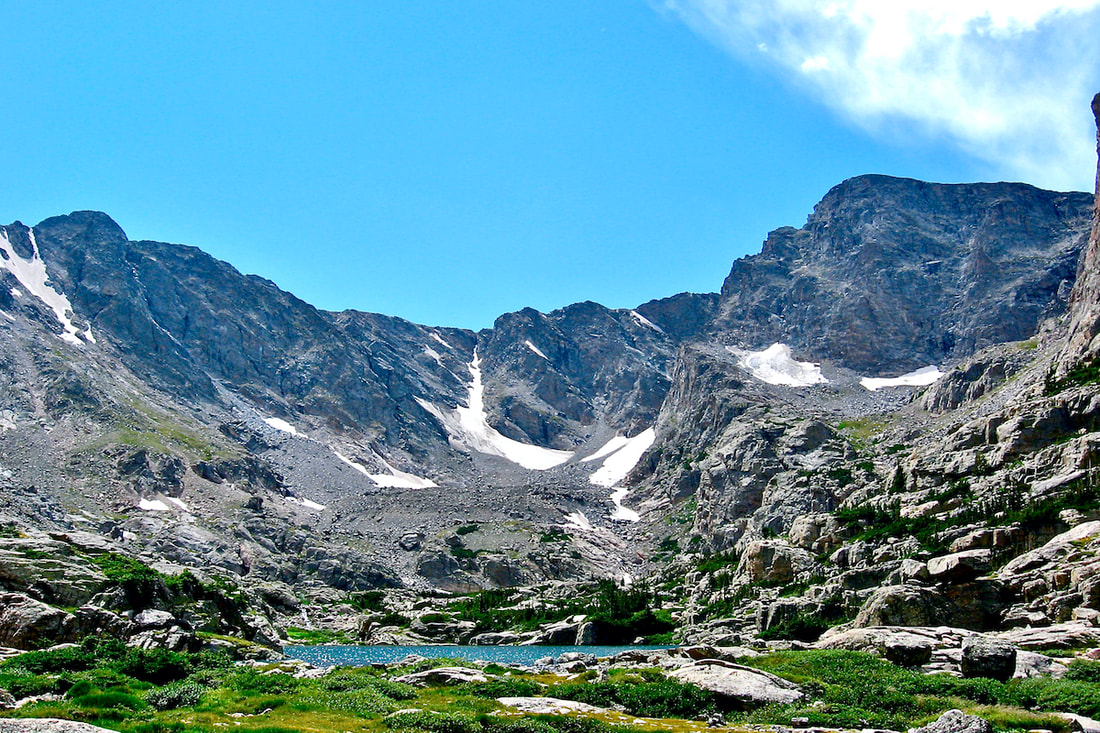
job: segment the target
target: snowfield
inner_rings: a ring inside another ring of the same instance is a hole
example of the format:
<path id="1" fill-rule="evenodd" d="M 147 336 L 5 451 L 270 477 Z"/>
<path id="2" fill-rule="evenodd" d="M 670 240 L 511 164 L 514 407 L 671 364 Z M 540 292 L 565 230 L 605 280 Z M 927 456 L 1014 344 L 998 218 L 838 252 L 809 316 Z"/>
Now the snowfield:
<path id="1" fill-rule="evenodd" d="M 269 417 L 264 419 L 264 422 L 269 426 L 277 430 L 296 436 L 305 437 L 298 430 L 286 421 L 280 418 Z"/>
<path id="2" fill-rule="evenodd" d="M 585 458 L 582 462 L 588 462 L 604 458 L 602 465 L 590 477 L 590 483 L 616 489 L 610 496 L 615 508 L 609 517 L 614 520 L 633 522 L 639 521 L 640 517 L 636 511 L 627 508 L 622 504 L 630 490 L 615 486 L 624 479 L 640 460 L 642 456 L 652 445 L 655 440 L 655 429 L 648 428 L 632 438 L 616 435 L 592 455 Z"/>
<path id="3" fill-rule="evenodd" d="M 608 487 L 613 487 L 626 477 L 653 443 L 655 439 L 655 432 L 653 428 L 648 428 L 632 438 L 624 440 L 604 461 L 600 468 L 591 475 L 590 482 L 597 485 Z M 617 435 L 609 444 L 619 439 Z"/>
<path id="4" fill-rule="evenodd" d="M 860 384 L 869 391 L 875 391 L 884 388 L 903 386 L 928 386 L 944 375 L 937 366 L 927 366 L 900 376 L 892 378 L 872 378 L 866 377 L 860 380 Z"/>
<path id="5" fill-rule="evenodd" d="M 564 463 L 573 457 L 573 452 L 549 449 L 519 442 L 502 435 L 488 424 L 484 408 L 484 388 L 480 368 L 481 358 L 476 352 L 469 366 L 472 379 L 469 390 L 467 406 L 445 411 L 428 401 L 417 397 L 419 404 L 442 424 L 452 445 L 460 450 L 473 451 L 499 456 L 530 470 L 546 470 Z"/>
<path id="6" fill-rule="evenodd" d="M 71 321 L 73 310 L 71 303 L 66 296 L 51 285 L 44 261 L 40 257 L 37 243 L 32 230 L 28 230 L 34 256 L 28 260 L 19 256 L 4 231 L 0 231 L 0 250 L 3 267 L 11 272 L 27 291 L 36 297 L 53 310 L 64 331 L 61 338 L 77 346 L 84 346 L 85 342 L 96 343 L 90 328 L 82 334 Z M 21 297 L 22 293 L 13 288 L 11 291 L 14 297 Z"/>
<path id="7" fill-rule="evenodd" d="M 728 351 L 738 357 L 739 364 L 759 380 L 772 385 L 799 387 L 828 383 L 827 379 L 822 375 L 819 365 L 809 362 L 800 362 L 793 359 L 790 349 L 786 344 L 776 343 L 762 351 L 752 352 L 727 346 Z"/>

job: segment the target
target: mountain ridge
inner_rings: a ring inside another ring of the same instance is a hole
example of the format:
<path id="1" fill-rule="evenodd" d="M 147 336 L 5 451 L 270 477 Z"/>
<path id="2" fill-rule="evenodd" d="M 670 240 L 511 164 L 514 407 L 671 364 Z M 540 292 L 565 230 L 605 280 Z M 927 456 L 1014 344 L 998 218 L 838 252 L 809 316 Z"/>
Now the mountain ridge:
<path id="1" fill-rule="evenodd" d="M 529 308 L 504 314 L 482 331 L 424 326 L 383 314 L 321 311 L 269 282 L 188 246 L 131 240 L 105 213 L 81 212 L 1 229 L 21 259 L 39 252 L 55 286 L 72 301 L 71 334 L 45 305 L 26 295 L 9 267 L 0 271 L 0 337 L 7 345 L 0 366 L 9 378 L 0 391 L 0 468 L 8 487 L 0 513 L 11 526 L 104 534 L 119 552 L 143 554 L 166 567 L 227 574 L 239 582 L 284 585 L 315 598 L 378 587 L 453 592 L 677 573 L 694 553 L 736 553 L 744 583 L 834 581 L 820 557 L 859 536 L 834 515 L 903 486 L 905 502 L 917 502 L 957 480 L 959 465 L 988 466 L 990 492 L 1030 450 L 1009 432 L 1050 453 L 1034 469 L 1053 477 L 1066 430 L 1091 426 L 1084 407 L 1046 406 L 1063 417 L 1025 426 L 977 410 L 984 397 L 1032 383 L 1031 349 L 1044 358 L 1054 341 L 1039 327 L 1066 314 L 1094 218 L 1092 195 L 1042 191 L 1023 184 L 935 184 L 883 176 L 860 176 L 831 188 L 802 227 L 770 232 L 760 252 L 735 261 L 718 294 L 684 293 L 619 310 L 588 301 L 544 313 Z M 746 354 L 776 343 L 822 379 L 793 386 L 769 383 L 747 365 Z M 527 470 L 503 452 L 470 449 L 488 440 L 562 452 L 566 460 L 546 470 Z M 653 441 L 610 487 L 593 479 L 619 445 L 650 430 Z M 933 364 L 949 375 L 925 391 L 905 386 L 871 391 L 860 379 L 897 375 Z M 713 607 L 730 599 L 689 586 L 679 578 L 686 609 Z M 870 601 L 864 587 L 843 589 L 841 608 L 854 615 Z M 863 559 L 843 566 L 883 580 L 898 568 L 892 559 L 870 569 Z M 929 455 L 916 450 L 924 430 L 953 442 Z M 475 366 L 483 381 L 484 411 L 472 416 Z M 741 599 L 755 608 L 778 602 L 766 594 Z M 704 626 L 695 638 L 715 638 Z"/>

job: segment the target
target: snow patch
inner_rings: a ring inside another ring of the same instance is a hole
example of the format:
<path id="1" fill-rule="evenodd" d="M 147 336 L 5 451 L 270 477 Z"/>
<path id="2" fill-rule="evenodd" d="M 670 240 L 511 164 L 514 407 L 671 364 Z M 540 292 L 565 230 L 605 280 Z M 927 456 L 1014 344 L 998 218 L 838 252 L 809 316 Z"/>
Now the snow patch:
<path id="1" fill-rule="evenodd" d="M 333 451 L 337 458 L 368 477 L 378 486 L 386 488 L 402 488 L 419 489 L 437 487 L 436 483 L 431 480 L 409 473 L 397 470 L 375 453 L 375 457 L 389 473 L 385 474 L 371 474 L 366 467 L 350 459 L 339 452 Z"/>
<path id="2" fill-rule="evenodd" d="M 529 340 L 525 340 L 525 345 L 535 354 L 545 360 L 549 361 L 548 357 Z"/>
<path id="3" fill-rule="evenodd" d="M 189 509 L 185 503 L 181 500 L 177 498 L 173 497 L 167 497 L 167 500 L 175 505 L 185 512 L 189 512 Z"/>
<path id="4" fill-rule="evenodd" d="M 20 298 L 23 296 L 23 292 L 17 288 L 13 287 L 10 290 L 10 294 L 15 298 Z"/>
<path id="5" fill-rule="evenodd" d="M 366 467 L 350 459 L 338 451 L 334 451 L 334 455 L 341 461 L 366 476 L 370 475 Z"/>
<path id="6" fill-rule="evenodd" d="M 621 448 L 629 442 L 629 439 L 621 435 L 617 435 L 607 441 L 604 445 L 591 455 L 581 459 L 581 462 L 589 462 L 601 459 Z"/>
<path id="7" fill-rule="evenodd" d="M 139 509 L 146 511 L 170 511 L 170 508 L 162 501 L 158 499 L 152 500 L 142 498 L 139 502 Z"/>
<path id="8" fill-rule="evenodd" d="M 630 490 L 621 487 L 612 493 L 611 498 L 615 508 L 609 517 L 613 520 L 632 522 L 639 522 L 640 516 L 637 512 L 626 507 L 622 503 L 628 494 Z"/>
<path id="9" fill-rule="evenodd" d="M 568 523 L 582 530 L 589 531 L 593 529 L 591 524 L 583 512 L 577 511 L 566 515 L 566 519 Z"/>
<path id="10" fill-rule="evenodd" d="M 53 310 L 64 331 L 61 338 L 77 346 L 84 346 L 85 342 L 80 337 L 82 332 L 73 324 L 70 316 L 74 312 L 71 304 L 67 297 L 52 286 L 44 262 L 41 258 L 33 230 L 28 231 L 33 250 L 32 258 L 28 260 L 18 255 L 4 230 L 0 230 L 0 251 L 4 256 L 2 263 L 5 269 L 12 273 L 25 289 L 35 296 Z M 21 294 L 14 287 L 11 293 L 18 298 Z M 94 343 L 89 330 L 85 336 Z"/>
<path id="11" fill-rule="evenodd" d="M 872 378 L 866 377 L 860 380 L 860 384 L 871 392 L 884 388 L 903 386 L 928 386 L 944 375 L 937 366 L 927 366 L 894 378 Z"/>
<path id="12" fill-rule="evenodd" d="M 773 385 L 800 387 L 829 382 L 821 373 L 819 364 L 797 361 L 792 358 L 790 349 L 786 344 L 776 343 L 761 352 L 751 352 L 727 346 L 727 350 L 738 357 L 739 364 L 759 380 Z"/>
<path id="13" fill-rule="evenodd" d="M 549 449 L 519 442 L 502 435 L 488 424 L 484 409 L 484 390 L 480 367 L 481 360 L 475 349 L 474 359 L 469 366 L 472 378 L 468 396 L 467 406 L 445 411 L 426 400 L 416 398 L 417 402 L 443 425 L 453 446 L 461 450 L 474 451 L 502 457 L 530 470 L 546 470 L 566 462 L 573 456 L 573 452 Z"/>
<path id="14" fill-rule="evenodd" d="M 313 510 L 320 511 L 326 510 L 326 506 L 310 500 L 291 496 L 286 497 L 286 499 L 291 502 Z"/>
<path id="15" fill-rule="evenodd" d="M 639 324 L 652 329 L 660 333 L 664 333 L 663 329 L 656 325 L 636 311 L 631 309 L 630 313 Z"/>
<path id="16" fill-rule="evenodd" d="M 445 347 L 445 348 L 453 350 L 454 347 L 451 345 L 435 332 L 430 333 L 430 337 Z"/>
<path id="17" fill-rule="evenodd" d="M 433 349 L 427 346 L 423 347 L 424 353 L 431 358 L 438 364 L 442 367 L 444 366 L 442 360 L 441 355 Z"/>
<path id="18" fill-rule="evenodd" d="M 613 487 L 626 477 L 629 472 L 635 467 L 642 456 L 652 445 L 655 439 L 655 432 L 653 428 L 648 428 L 632 438 L 628 439 L 604 461 L 602 466 L 590 476 L 590 483 L 606 487 Z"/>
<path id="19" fill-rule="evenodd" d="M 264 422 L 269 426 L 277 430 L 296 436 L 300 436 L 305 437 L 300 432 L 286 421 L 280 418 L 269 417 L 271 418 L 264 418 Z"/>

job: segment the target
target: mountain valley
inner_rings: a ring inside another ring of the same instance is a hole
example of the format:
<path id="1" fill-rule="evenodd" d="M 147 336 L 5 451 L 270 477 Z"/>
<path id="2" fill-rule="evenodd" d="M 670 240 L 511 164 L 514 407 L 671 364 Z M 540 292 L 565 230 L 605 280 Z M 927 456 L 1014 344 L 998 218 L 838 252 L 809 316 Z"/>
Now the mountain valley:
<path id="1" fill-rule="evenodd" d="M 593 643 L 649 640 L 734 645 L 762 642 L 878 649 L 886 627 L 942 627 L 1005 634 L 1022 648 L 1100 645 L 1100 500 L 1095 463 L 1100 444 L 1098 222 L 1094 195 L 1044 191 L 1022 184 L 938 184 L 868 174 L 830 189 L 802 226 L 770 232 L 760 253 L 737 260 L 716 294 L 685 293 L 620 310 L 585 301 L 545 314 L 529 308 L 500 316 L 489 330 L 434 328 L 375 313 L 322 311 L 193 247 L 132 240 L 105 213 L 83 212 L 0 228 L 0 473 L 0 645 L 27 649 L 102 632 L 179 650 L 226 638 L 252 642 L 257 655 L 293 640 Z M 576 601 L 588 594 L 639 603 L 624 622 Z M 926 642 L 930 653 L 948 644 L 943 634 Z"/>

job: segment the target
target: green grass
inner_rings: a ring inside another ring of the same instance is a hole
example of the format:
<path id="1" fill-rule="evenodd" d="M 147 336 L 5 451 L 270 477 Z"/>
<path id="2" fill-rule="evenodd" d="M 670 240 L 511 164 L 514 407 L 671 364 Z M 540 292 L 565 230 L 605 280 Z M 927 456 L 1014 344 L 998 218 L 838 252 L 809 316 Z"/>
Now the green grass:
<path id="1" fill-rule="evenodd" d="M 928 722 L 952 707 L 984 716 L 1001 732 L 1042 728 L 1067 733 L 1067 723 L 1048 714 L 1057 710 L 1093 717 L 1100 715 L 1100 663 L 1074 660 L 1065 679 L 1033 678 L 1005 682 L 920 674 L 863 653 L 820 650 L 776 653 L 740 661 L 797 682 L 807 695 L 800 703 L 734 711 L 709 692 L 669 679 L 657 669 L 611 670 L 599 681 L 593 671 L 578 681 L 547 675 L 498 675 L 486 683 L 419 689 L 394 681 L 393 675 L 462 661 L 425 660 L 401 669 L 341 668 L 317 679 L 299 679 L 271 667 L 231 666 L 226 656 L 131 649 L 114 640 L 89 639 L 76 648 L 25 654 L 0 663 L 0 686 L 21 697 L 47 693 L 64 696 L 59 700 L 34 704 L 2 715 L 57 717 L 84 721 L 129 733 L 213 733 L 222 728 L 240 729 L 244 733 L 277 733 L 281 731 L 345 731 L 379 733 L 389 730 L 439 733 L 621 733 L 635 716 L 662 720 L 638 725 L 650 731 L 661 728 L 677 733 L 700 730 L 694 720 L 713 711 L 723 711 L 731 725 L 790 725 L 792 718 L 807 718 L 812 726 L 856 728 L 881 727 L 901 730 Z M 495 701 L 498 696 L 553 696 L 626 711 L 564 716 L 506 716 Z M 502 667 L 485 670 L 505 674 Z"/>

